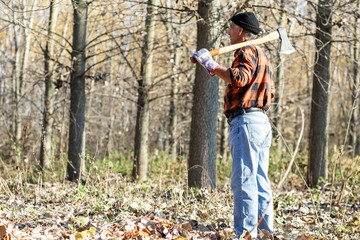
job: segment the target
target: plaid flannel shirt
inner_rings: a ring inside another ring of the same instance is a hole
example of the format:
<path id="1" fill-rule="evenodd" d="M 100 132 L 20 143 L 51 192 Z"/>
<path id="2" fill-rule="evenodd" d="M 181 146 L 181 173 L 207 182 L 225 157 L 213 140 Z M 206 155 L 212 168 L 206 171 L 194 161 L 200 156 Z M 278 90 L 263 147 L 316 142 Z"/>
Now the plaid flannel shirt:
<path id="1" fill-rule="evenodd" d="M 231 69 L 230 67 L 231 84 L 228 84 L 224 98 L 225 102 L 224 113 L 228 118 L 231 114 L 231 113 L 239 109 L 244 109 L 254 107 L 261 108 L 265 110 L 268 110 L 275 91 L 274 84 L 272 78 L 272 68 L 268 59 L 262 49 L 256 46 L 248 46 L 237 50 L 234 55 L 235 57 Z"/>

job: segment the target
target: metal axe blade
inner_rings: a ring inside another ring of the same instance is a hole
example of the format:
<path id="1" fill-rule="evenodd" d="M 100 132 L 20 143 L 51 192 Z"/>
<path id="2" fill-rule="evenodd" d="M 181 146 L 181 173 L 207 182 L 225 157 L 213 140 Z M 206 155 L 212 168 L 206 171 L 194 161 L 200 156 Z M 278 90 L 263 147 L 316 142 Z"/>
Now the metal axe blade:
<path id="1" fill-rule="evenodd" d="M 284 27 L 281 27 L 277 29 L 278 31 L 281 42 L 280 50 L 280 54 L 290 54 L 294 52 L 295 52 L 295 50 L 292 46 L 287 36 L 287 35 L 286 31 Z"/>

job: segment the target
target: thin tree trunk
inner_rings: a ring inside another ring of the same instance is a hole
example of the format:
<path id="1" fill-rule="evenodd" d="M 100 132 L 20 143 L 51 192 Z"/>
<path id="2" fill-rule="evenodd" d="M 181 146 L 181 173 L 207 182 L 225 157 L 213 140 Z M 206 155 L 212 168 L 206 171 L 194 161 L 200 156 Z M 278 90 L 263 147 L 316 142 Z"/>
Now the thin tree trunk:
<path id="1" fill-rule="evenodd" d="M 229 133 L 228 122 L 226 117 L 222 112 L 221 116 L 220 129 L 220 139 L 219 154 L 221 157 L 221 163 L 225 163 L 229 154 Z M 226 66 L 231 66 L 234 59 L 233 55 L 229 54 L 225 59 L 225 61 L 224 61 Z M 227 82 L 223 81 L 220 81 L 220 85 L 221 87 L 222 85 L 224 93 L 227 86 Z M 224 104 L 222 101 L 222 105 Z"/>
<path id="2" fill-rule="evenodd" d="M 169 127 L 170 141 L 169 152 L 171 156 L 172 161 L 176 161 L 177 157 L 177 144 L 178 146 L 177 135 L 178 130 L 177 127 L 178 123 L 177 114 L 177 110 L 178 100 L 177 96 L 178 90 L 178 81 L 177 83 L 178 76 L 174 76 L 179 69 L 181 49 L 181 43 L 173 40 L 174 38 L 178 40 L 175 36 L 181 36 L 182 32 L 182 20 L 180 15 L 180 20 L 179 25 L 174 31 L 172 24 L 171 26 L 172 20 L 172 14 L 168 11 L 167 17 L 167 21 L 165 25 L 167 32 L 167 40 L 169 48 L 170 54 L 171 59 L 173 60 L 173 64 L 171 69 L 172 73 L 171 81 L 170 104 L 169 116 L 170 120 Z M 167 7 L 169 8 L 173 7 L 171 1 L 167 1 Z M 174 36 L 174 32 L 176 33 Z"/>
<path id="3" fill-rule="evenodd" d="M 54 39 L 56 29 L 58 12 L 58 5 L 55 0 L 51 0 L 50 5 L 50 18 L 48 29 L 48 35 L 46 44 L 45 55 L 45 91 L 43 123 L 43 127 L 41 143 L 40 152 L 40 165 L 42 169 L 48 168 L 52 162 L 53 156 L 51 145 L 52 145 L 52 131 L 54 120 L 54 102 L 55 82 L 56 80 L 54 72 L 55 67 L 55 63 L 52 59 L 54 58 L 55 43 Z"/>
<path id="4" fill-rule="evenodd" d="M 133 178 L 144 182 L 147 178 L 148 158 L 148 146 L 149 124 L 149 89 L 151 84 L 153 60 L 153 51 L 155 32 L 155 15 L 157 14 L 157 10 L 158 0 L 149 0 L 147 8 L 146 25 L 146 33 L 142 56 L 141 74 L 142 78 L 138 82 L 138 92 L 137 115 L 135 135 Z"/>
<path id="5" fill-rule="evenodd" d="M 358 107 L 359 109 L 359 103 L 358 98 L 359 100 L 360 82 L 360 77 L 359 70 L 360 66 L 359 57 L 360 53 L 359 42 L 359 36 L 360 38 L 359 29 L 360 19 L 358 15 L 355 15 L 354 36 L 355 42 L 353 46 L 353 60 L 352 79 L 353 79 L 351 87 L 352 94 L 352 98 L 351 98 L 353 106 L 353 111 L 351 117 L 350 134 L 351 132 L 350 139 L 350 145 L 352 148 L 354 155 L 358 155 L 359 151 L 358 136 L 358 130 L 359 112 Z M 360 1 L 357 0 L 357 6 L 356 10 L 360 8 Z"/>
<path id="6" fill-rule="evenodd" d="M 113 150 L 114 143 L 113 142 L 113 131 L 115 119 L 114 112 L 114 101 L 111 101 L 110 104 L 110 114 L 109 112 L 110 121 L 108 127 L 107 137 L 108 139 L 106 146 L 106 155 L 109 157 Z"/>
<path id="7" fill-rule="evenodd" d="M 95 85 L 95 81 L 94 79 L 90 79 L 90 87 L 88 91 L 85 90 L 86 98 L 86 100 L 85 119 L 89 119 L 89 115 L 91 111 L 94 97 L 93 96 L 94 89 Z M 82 139 L 81 154 L 81 167 L 80 165 L 81 172 L 85 172 L 85 166 L 86 146 L 86 142 L 88 129 L 88 125 L 86 121 L 84 123 L 84 130 Z M 96 73 L 93 67 L 90 71 L 90 75 L 95 76 Z M 95 64 L 97 60 L 96 55 L 93 58 L 93 63 Z M 97 46 L 94 47 L 94 52 L 97 52 Z M 97 144 L 96 149 L 98 149 L 98 145 Z M 94 152 L 97 153 L 97 151 Z M 96 158 L 96 153 L 95 156 Z"/>
<path id="8" fill-rule="evenodd" d="M 196 71 L 195 82 L 193 90 L 193 102 L 191 126 L 190 139 L 190 144 L 188 164 L 188 186 L 200 188 L 207 187 L 216 188 L 216 144 L 217 124 L 218 102 L 218 94 L 219 84 L 216 76 L 211 78 L 206 70 L 200 64 L 196 64 Z M 218 36 L 220 28 L 219 23 L 219 14 L 220 0 L 200 0 L 198 3 L 198 13 L 201 18 L 197 23 L 197 49 L 205 48 L 210 49 L 215 49 L 219 47 L 220 43 L 220 39 Z"/>
<path id="9" fill-rule="evenodd" d="M 220 142 L 219 153 L 221 158 L 221 162 L 224 163 L 226 162 L 228 153 L 228 128 L 225 126 L 229 123 L 227 123 L 227 118 L 224 116 L 226 115 L 222 115 L 220 122 L 221 126 Z"/>
<path id="10" fill-rule="evenodd" d="M 30 47 L 31 35 L 28 28 L 24 27 L 23 31 L 24 39 L 23 45 L 24 47 L 22 52 L 18 51 L 19 49 L 16 52 L 16 62 L 15 67 L 16 71 L 15 78 L 16 76 L 15 91 L 15 99 L 16 103 L 15 114 L 15 123 L 14 127 L 15 131 L 14 136 L 14 140 L 19 143 L 22 136 L 22 116 L 23 110 L 22 101 L 23 95 L 22 97 L 24 86 L 24 79 L 26 79 L 26 70 L 28 63 L 28 58 Z M 22 18 L 25 22 L 25 19 L 29 19 L 29 23 L 28 26 L 31 27 L 33 23 L 33 11 L 30 11 L 29 16 L 26 16 L 27 10 L 25 7 L 24 1 L 21 4 L 23 8 L 23 14 Z M 38 0 L 34 0 L 32 8 L 36 5 L 37 1 Z M 19 55 L 22 53 L 22 56 Z M 23 24 L 26 25 L 28 24 Z"/>
<path id="11" fill-rule="evenodd" d="M 275 96 L 274 103 L 275 101 L 275 110 L 274 108 L 275 115 L 274 124 L 276 128 L 277 131 L 274 131 L 274 134 L 282 134 L 282 115 L 283 107 L 284 85 L 284 71 L 285 65 L 284 67 L 285 60 L 284 56 L 278 52 L 278 56 L 276 64 L 277 68 L 276 72 L 277 88 L 277 92 Z M 285 1 L 281 0 L 281 11 L 280 18 L 277 22 L 278 25 L 284 27 L 285 23 Z M 277 143 L 277 149 L 280 150 L 282 149 L 283 143 L 280 139 Z"/>
<path id="12" fill-rule="evenodd" d="M 13 117 L 12 132 L 13 136 L 13 140 L 16 142 L 20 141 L 21 135 L 21 131 L 19 126 L 21 125 L 20 108 L 20 101 L 21 91 L 19 81 L 20 81 L 20 77 L 21 55 L 21 49 L 19 48 L 20 40 L 19 31 L 17 31 L 17 27 L 15 26 L 14 26 L 15 58 L 13 69 L 12 78 L 12 86 L 14 94 L 13 99 L 15 107 L 15 111 Z M 18 162 L 19 158 L 18 160 L 17 158 L 17 164 Z"/>
<path id="13" fill-rule="evenodd" d="M 80 174 L 82 146 L 85 118 L 85 104 L 86 100 L 85 95 L 85 57 L 87 16 L 88 6 L 86 0 L 73 0 L 74 13 L 73 34 L 72 69 L 70 86 L 71 90 L 70 97 L 70 116 L 69 137 L 68 160 L 69 158 L 68 169 L 69 180 L 74 182 L 80 179 L 81 173 Z"/>
<path id="14" fill-rule="evenodd" d="M 331 8 L 334 1 L 332 0 L 319 0 L 316 24 L 317 27 L 315 36 L 316 42 L 316 53 L 314 69 L 311 111 L 309 159 L 307 174 L 307 181 L 310 186 L 315 186 L 321 177 L 325 182 L 327 178 L 328 138 L 328 115 L 329 95 L 330 73 L 331 48 L 332 32 L 332 27 Z"/>
<path id="15" fill-rule="evenodd" d="M 66 116 L 65 110 L 66 102 L 65 100 L 62 107 L 63 111 L 61 121 L 60 120 L 61 124 L 59 135 L 58 151 L 56 154 L 56 158 L 61 159 L 63 156 L 63 150 L 66 149 L 64 146 L 66 142 L 66 134 L 64 134 L 67 124 L 65 124 L 65 114 Z M 64 46 L 65 44 L 66 34 L 69 24 L 69 18 L 66 17 L 67 21 L 66 19 L 62 33 L 62 44 L 60 45 Z M 67 99 L 68 88 L 67 87 L 64 87 L 65 99 Z M 61 52 L 60 55 L 61 57 Z"/>
<path id="16" fill-rule="evenodd" d="M 110 103 L 109 121 L 107 135 L 106 151 L 106 155 L 109 157 L 113 149 L 113 131 L 115 119 L 114 112 L 114 101 L 112 100 L 112 96 L 115 94 L 114 87 L 112 87 L 114 83 L 113 80 L 113 60 L 111 57 L 110 61 L 109 74 L 109 85 L 110 95 L 109 93 L 110 99 L 109 97 Z"/>
<path id="17" fill-rule="evenodd" d="M 22 93 L 22 87 L 23 83 L 21 82 L 23 79 L 22 75 L 23 57 L 21 56 L 20 39 L 21 34 L 16 34 L 21 32 L 20 28 L 18 33 L 16 30 L 16 27 L 14 27 L 15 55 L 15 61 L 13 79 L 14 87 L 13 85 L 15 96 L 15 109 L 13 131 L 14 136 L 13 137 L 15 142 L 19 143 L 21 138 L 22 132 L 21 121 L 22 115 L 21 117 L 22 112 L 21 103 L 20 104 Z M 14 11 L 14 19 L 16 19 L 16 14 Z M 24 31 L 24 43 L 26 38 Z M 17 159 L 17 162 L 19 162 L 19 159 Z M 25 47 L 24 50 L 25 52 Z"/>
<path id="18" fill-rule="evenodd" d="M 105 151 L 107 157 L 109 157 L 113 150 L 113 144 L 114 146 L 113 139 L 113 135 L 115 119 L 114 113 L 115 115 L 114 102 L 112 98 L 116 91 L 115 88 L 113 73 L 114 67 L 113 58 L 111 58 L 110 61 L 109 68 L 107 71 L 109 75 L 109 87 L 108 85 L 109 96 L 108 100 L 110 105 L 109 106 L 110 110 L 109 115 L 109 120 L 107 134 L 107 140 L 105 148 L 106 153 Z M 114 18 L 111 25 L 112 30 L 112 32 L 115 25 Z"/>
<path id="19" fill-rule="evenodd" d="M 177 128 L 178 122 L 177 108 L 178 104 L 178 96 L 177 98 L 178 88 L 176 78 L 177 77 L 172 77 L 171 82 L 171 90 L 170 111 L 170 152 L 172 160 L 175 161 L 177 158 L 177 148 L 178 142 L 177 138 L 178 126 Z M 174 59 L 175 65 L 180 63 L 179 62 L 179 48 L 175 49 L 175 54 Z"/>

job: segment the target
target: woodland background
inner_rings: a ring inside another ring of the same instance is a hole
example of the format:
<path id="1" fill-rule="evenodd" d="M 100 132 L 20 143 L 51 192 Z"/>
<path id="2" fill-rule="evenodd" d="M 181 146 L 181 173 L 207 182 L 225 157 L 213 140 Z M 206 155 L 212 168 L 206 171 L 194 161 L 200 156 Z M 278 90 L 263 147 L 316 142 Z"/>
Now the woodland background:
<path id="1" fill-rule="evenodd" d="M 228 29 L 230 17 L 240 11 L 254 11 L 259 20 L 263 36 L 281 26 L 285 27 L 296 52 L 290 55 L 279 56 L 280 41 L 275 41 L 262 45 L 273 64 L 276 98 L 268 114 L 272 123 L 274 134 L 271 157 L 270 176 L 274 184 L 276 200 L 282 193 L 293 198 L 288 202 L 279 199 L 278 232 L 288 220 L 289 205 L 298 206 L 308 218 L 304 220 L 309 226 L 322 224 L 323 230 L 311 228 L 302 231 L 315 231 L 319 238 L 324 231 L 331 236 L 358 236 L 359 232 L 359 156 L 359 106 L 359 0 L 328 1 L 284 0 L 227 1 L 113 0 L 76 1 L 0 0 L 0 106 L 1 114 L 0 137 L 1 187 L 3 206 L 0 211 L 6 221 L 27 222 L 22 228 L 31 221 L 38 221 L 40 213 L 27 219 L 16 214 L 15 208 L 44 201 L 41 192 L 62 195 L 54 203 L 81 202 L 88 196 L 96 196 L 94 202 L 90 201 L 90 210 L 80 216 L 104 216 L 110 222 L 123 214 L 124 209 L 136 216 L 157 212 L 131 203 L 131 198 L 144 200 L 144 196 L 182 201 L 184 205 L 197 207 L 196 201 L 210 203 L 212 191 L 220 191 L 215 199 L 232 198 L 228 186 L 231 167 L 227 137 L 227 123 L 222 111 L 225 82 L 208 76 L 205 70 L 189 61 L 190 53 L 202 47 L 213 48 L 229 45 Z M 84 224 L 79 223 L 73 211 L 61 220 L 72 233 L 90 231 L 89 222 L 96 221 L 92 218 Z M 338 209 L 343 229 L 332 229 L 327 219 L 319 220 L 320 207 L 329 217 L 335 205 Z M 199 222 L 210 219 L 231 226 L 231 219 L 201 211 L 193 216 Z M 230 66 L 233 54 L 226 54 L 215 58 L 223 65 Z M 205 193 L 187 189 L 187 185 L 191 186 L 216 188 Z M 201 129 L 199 119 L 212 119 L 213 123 Z M 303 190 L 309 201 L 293 197 Z M 80 181 L 85 185 L 71 185 L 65 180 Z M 315 197 L 326 205 L 312 206 Z M 202 166 L 201 172 L 191 172 L 192 166 Z M 199 82 L 208 87 L 197 92 Z M 209 29 L 200 25 L 209 19 Z M 117 202 L 114 198 L 122 199 L 122 205 Z M 198 226 L 191 222 L 192 231 Z M 345 212 L 351 216 L 344 221 Z M 97 234 L 104 232 L 97 226 Z M 211 36 L 207 41 L 200 36 Z M 62 200 L 72 195 L 75 199 Z M 89 227 L 79 230 L 80 225 Z M 133 183 L 132 178 L 141 180 Z M 6 212 L 13 208 L 11 215 Z"/>

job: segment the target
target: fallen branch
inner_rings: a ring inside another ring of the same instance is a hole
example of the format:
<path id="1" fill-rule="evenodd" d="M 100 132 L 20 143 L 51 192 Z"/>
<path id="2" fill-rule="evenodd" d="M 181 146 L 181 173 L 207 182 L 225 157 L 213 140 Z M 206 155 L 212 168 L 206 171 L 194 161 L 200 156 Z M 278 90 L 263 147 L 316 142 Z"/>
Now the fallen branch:
<path id="1" fill-rule="evenodd" d="M 302 124 L 299 138 L 298 139 L 297 144 L 293 153 L 292 156 L 291 160 L 287 169 L 283 177 L 279 183 L 277 188 L 280 189 L 281 187 L 288 175 L 295 160 L 296 155 L 299 149 L 299 148 L 301 141 L 303 135 L 305 122 L 304 117 L 304 111 L 301 109 L 300 109 L 302 121 Z"/>

